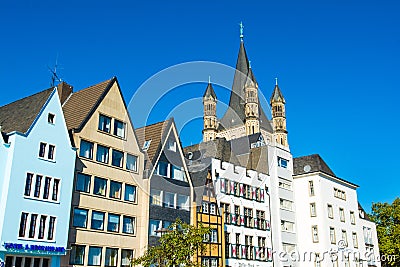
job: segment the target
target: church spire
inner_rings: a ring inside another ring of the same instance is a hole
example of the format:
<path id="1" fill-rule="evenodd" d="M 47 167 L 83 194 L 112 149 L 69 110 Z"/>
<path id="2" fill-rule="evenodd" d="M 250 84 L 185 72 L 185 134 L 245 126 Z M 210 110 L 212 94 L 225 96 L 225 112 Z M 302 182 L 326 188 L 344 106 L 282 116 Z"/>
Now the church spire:
<path id="1" fill-rule="evenodd" d="M 278 85 L 277 78 L 275 78 L 275 87 L 272 95 L 270 99 L 270 103 L 272 111 L 272 117 L 274 134 L 276 142 L 281 145 L 288 147 L 287 132 L 286 125 L 285 104 L 285 100 L 281 91 Z"/>
<path id="2" fill-rule="evenodd" d="M 203 141 L 205 142 L 207 141 L 216 139 L 217 130 L 218 124 L 216 113 L 216 109 L 217 99 L 216 95 L 211 83 L 210 79 L 209 77 L 209 82 L 203 96 L 203 105 L 204 109 L 203 122 Z"/>

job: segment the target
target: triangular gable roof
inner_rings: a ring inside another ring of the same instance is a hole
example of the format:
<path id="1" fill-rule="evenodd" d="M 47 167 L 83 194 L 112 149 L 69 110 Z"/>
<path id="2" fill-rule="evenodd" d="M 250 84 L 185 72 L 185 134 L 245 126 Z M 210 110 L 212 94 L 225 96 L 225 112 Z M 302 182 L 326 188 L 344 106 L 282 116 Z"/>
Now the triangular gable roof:
<path id="1" fill-rule="evenodd" d="M 104 97 L 112 86 L 114 82 L 118 81 L 115 76 L 113 78 L 89 87 L 81 90 L 72 94 L 63 106 L 64 114 L 68 130 L 73 129 L 77 131 L 80 131 L 101 102 Z"/>
<path id="2" fill-rule="evenodd" d="M 52 93 L 56 89 L 50 88 L 45 90 L 27 97 L 21 99 L 6 105 L 0 107 L 0 118 L 1 132 L 8 134 L 14 131 L 22 133 L 26 133 L 28 131 Z"/>
<path id="3" fill-rule="evenodd" d="M 171 119 L 165 121 L 159 122 L 154 124 L 139 128 L 135 130 L 139 145 L 142 149 L 145 142 L 151 140 L 150 146 L 148 148 L 145 152 L 147 162 L 145 168 L 146 169 L 150 169 L 154 164 L 154 162 L 162 148 L 162 144 L 164 139 L 167 132 L 166 130 L 170 128 L 173 120 Z"/>
<path id="4" fill-rule="evenodd" d="M 333 176 L 336 177 L 336 176 L 319 154 L 314 154 L 312 155 L 304 156 L 295 158 L 293 163 L 294 165 L 294 175 L 296 175 L 313 172 L 322 172 Z M 310 166 L 310 169 L 305 168 L 306 165 Z"/>

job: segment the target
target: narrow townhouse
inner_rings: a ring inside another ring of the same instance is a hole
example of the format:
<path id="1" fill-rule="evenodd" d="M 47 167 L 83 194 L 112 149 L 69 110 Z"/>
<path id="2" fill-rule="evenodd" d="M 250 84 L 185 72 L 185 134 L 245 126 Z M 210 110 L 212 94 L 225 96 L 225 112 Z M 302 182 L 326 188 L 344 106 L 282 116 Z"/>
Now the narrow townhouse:
<path id="1" fill-rule="evenodd" d="M 76 153 L 71 144 L 64 118 L 57 88 L 53 87 L 0 107 L 0 238 L 0 266 L 11 267 L 59 267 L 61 257 L 67 253 L 68 247 L 67 242 L 70 214 L 71 193 L 73 185 L 74 169 Z"/>
<path id="2" fill-rule="evenodd" d="M 145 192 L 146 184 L 142 178 L 143 174 L 144 158 L 137 141 L 135 134 L 117 78 L 105 81 L 76 92 L 72 92 L 72 88 L 64 85 L 62 94 L 66 96 L 62 106 L 71 140 L 77 149 L 74 186 L 72 194 L 71 215 L 69 234 L 69 247 L 67 256 L 63 258 L 62 266 L 89 266 L 126 267 L 130 266 L 131 259 L 143 253 L 147 239 L 145 234 L 147 220 L 145 208 L 148 204 Z"/>
<path id="3" fill-rule="evenodd" d="M 191 223 L 191 211 L 193 199 L 193 185 L 187 168 L 178 133 L 173 119 L 168 120 L 136 129 L 136 131 L 140 145 L 145 154 L 144 179 L 148 180 L 149 185 L 146 197 L 148 198 L 148 246 L 157 245 L 159 237 L 167 230 L 168 226 L 178 218 L 187 224 Z"/>

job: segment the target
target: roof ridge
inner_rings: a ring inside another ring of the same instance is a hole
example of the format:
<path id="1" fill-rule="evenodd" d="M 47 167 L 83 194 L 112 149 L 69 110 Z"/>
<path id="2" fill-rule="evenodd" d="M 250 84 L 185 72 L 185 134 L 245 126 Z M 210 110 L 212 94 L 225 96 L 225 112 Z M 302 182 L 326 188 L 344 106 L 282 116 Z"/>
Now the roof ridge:
<path id="1" fill-rule="evenodd" d="M 6 104 L 2 106 L 0 106 L 0 108 L 2 108 L 16 103 L 17 102 L 24 100 L 26 100 L 28 98 L 33 97 L 40 94 L 50 90 L 54 90 L 54 87 L 49 87 L 51 88 L 46 89 L 30 95 L 24 97 L 16 100 L 7 104 Z"/>

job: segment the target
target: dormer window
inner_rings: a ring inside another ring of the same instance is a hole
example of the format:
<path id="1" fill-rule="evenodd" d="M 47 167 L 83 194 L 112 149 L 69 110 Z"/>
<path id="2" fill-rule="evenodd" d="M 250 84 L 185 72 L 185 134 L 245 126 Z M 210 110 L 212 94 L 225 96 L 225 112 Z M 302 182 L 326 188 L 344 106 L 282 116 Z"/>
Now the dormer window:
<path id="1" fill-rule="evenodd" d="M 149 140 L 145 141 L 145 142 L 142 149 L 144 150 L 142 151 L 147 151 L 150 146 L 151 142 L 151 140 Z"/>
<path id="2" fill-rule="evenodd" d="M 167 145 L 168 150 L 176 152 L 176 142 L 172 140 L 168 140 L 168 147 Z"/>
<path id="3" fill-rule="evenodd" d="M 55 124 L 55 114 L 49 113 L 48 116 L 48 123 L 51 124 Z"/>

